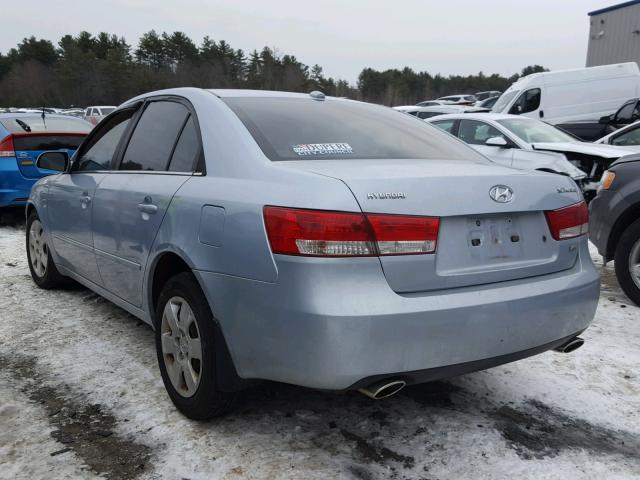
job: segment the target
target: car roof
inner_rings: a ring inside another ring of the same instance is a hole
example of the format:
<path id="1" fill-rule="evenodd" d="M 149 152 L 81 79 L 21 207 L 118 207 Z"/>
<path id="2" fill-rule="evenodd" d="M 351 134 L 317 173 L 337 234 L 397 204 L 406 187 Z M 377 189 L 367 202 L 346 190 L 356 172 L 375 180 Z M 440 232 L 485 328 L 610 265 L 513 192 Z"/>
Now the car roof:
<path id="1" fill-rule="evenodd" d="M 97 105 L 92 105 L 94 106 L 89 106 L 85 107 L 88 109 L 89 108 L 117 108 L 116 106 L 110 105 L 101 105 L 103 106 Z"/>
<path id="2" fill-rule="evenodd" d="M 431 106 L 422 106 L 415 105 L 411 106 L 399 106 L 391 107 L 395 110 L 402 111 L 402 112 L 411 111 L 415 111 L 419 112 L 424 111 L 431 111 L 430 109 L 435 108 L 433 107 L 438 107 L 437 105 Z"/>
<path id="3" fill-rule="evenodd" d="M 18 112 L 13 113 L 9 112 L 4 113 L 0 113 L 0 120 L 4 119 L 23 118 L 32 118 L 36 117 L 41 118 L 42 114 L 33 112 L 22 113 Z M 56 114 L 46 113 L 44 118 L 53 118 L 74 119 L 80 121 L 84 121 L 79 118 L 68 115 L 60 114 Z"/>
<path id="4" fill-rule="evenodd" d="M 436 121 L 436 120 L 455 119 L 459 119 L 490 120 L 494 121 L 510 119 L 525 119 L 534 121 L 537 119 L 532 119 L 528 117 L 524 117 L 519 115 L 503 114 L 497 113 L 483 112 L 475 113 L 469 112 L 471 113 L 461 113 L 447 114 L 426 119 Z"/>
<path id="5" fill-rule="evenodd" d="M 238 89 L 205 89 L 208 91 L 221 98 L 244 97 L 264 97 L 303 98 L 312 98 L 309 93 L 301 93 L 280 91 L 260 90 Z M 326 98 L 338 99 L 340 98 L 326 96 Z"/>

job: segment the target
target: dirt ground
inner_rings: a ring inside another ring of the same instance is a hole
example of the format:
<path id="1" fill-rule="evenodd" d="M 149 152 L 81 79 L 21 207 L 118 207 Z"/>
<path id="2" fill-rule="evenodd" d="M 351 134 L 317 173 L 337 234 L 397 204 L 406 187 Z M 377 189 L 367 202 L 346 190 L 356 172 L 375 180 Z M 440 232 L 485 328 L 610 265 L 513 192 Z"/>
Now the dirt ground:
<path id="1" fill-rule="evenodd" d="M 38 290 L 30 279 L 24 251 L 24 231 L 21 211 L 0 212 L 0 478 L 13 479 L 55 478 L 226 479 L 336 478 L 373 479 L 507 479 L 613 479 L 640 478 L 640 310 L 618 288 L 611 264 L 604 267 L 594 249 L 593 257 L 602 273 L 602 296 L 594 324 L 584 333 L 585 346 L 571 354 L 547 353 L 511 364 L 449 380 L 407 388 L 395 397 L 376 402 L 354 392 L 335 394 L 267 382 L 244 393 L 236 409 L 224 417 L 204 424 L 187 420 L 175 410 L 165 392 L 156 364 L 152 331 L 148 326 L 90 291 L 78 286 L 56 291 Z"/>

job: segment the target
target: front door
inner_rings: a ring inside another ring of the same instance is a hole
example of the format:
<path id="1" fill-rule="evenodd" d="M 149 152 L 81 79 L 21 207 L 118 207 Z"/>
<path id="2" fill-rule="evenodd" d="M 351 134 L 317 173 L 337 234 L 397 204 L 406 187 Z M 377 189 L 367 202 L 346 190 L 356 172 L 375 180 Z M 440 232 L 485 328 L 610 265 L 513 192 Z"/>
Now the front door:
<path id="1" fill-rule="evenodd" d="M 123 112 L 98 128 L 89 136 L 74 160 L 70 173 L 59 175 L 51 184 L 48 197 L 48 213 L 55 249 L 63 266 L 68 268 L 79 275 L 95 283 L 101 284 L 93 249 L 92 225 L 93 221 L 93 198 L 97 187 L 108 174 L 116 150 L 132 114 Z"/>
<path id="2" fill-rule="evenodd" d="M 157 233 L 168 210 L 174 194 L 192 175 L 198 141 L 193 135 L 194 124 L 188 109 L 182 102 L 166 100 L 148 102 L 132 134 L 117 170 L 102 181 L 96 192 L 94 204 L 94 244 L 97 263 L 104 286 L 111 292 L 135 306 L 142 306 L 142 283 L 147 260 Z M 178 171 L 171 166 L 179 164 L 184 167 Z M 187 163 L 180 159 L 186 155 L 190 156 Z"/>

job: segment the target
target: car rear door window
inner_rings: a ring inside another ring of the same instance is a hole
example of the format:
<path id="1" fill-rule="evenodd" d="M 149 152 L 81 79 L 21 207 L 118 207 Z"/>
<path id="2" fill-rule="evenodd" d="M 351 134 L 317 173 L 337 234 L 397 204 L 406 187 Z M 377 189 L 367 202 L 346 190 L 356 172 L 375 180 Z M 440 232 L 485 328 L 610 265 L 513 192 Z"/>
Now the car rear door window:
<path id="1" fill-rule="evenodd" d="M 459 138 L 468 144 L 481 145 L 485 145 L 487 139 L 496 137 L 500 137 L 509 142 L 509 140 L 496 128 L 484 122 L 473 120 L 466 120 L 462 119 L 460 123 L 458 134 Z"/>
<path id="2" fill-rule="evenodd" d="M 131 171 L 166 171 L 174 146 L 189 113 L 186 107 L 178 102 L 170 101 L 155 101 L 148 104 L 136 126 L 131 137 L 119 169 Z"/>
<path id="3" fill-rule="evenodd" d="M 197 130 L 193 117 L 190 115 L 181 133 L 173 153 L 169 166 L 169 171 L 180 172 L 193 172 L 196 157 L 199 152 L 199 142 Z"/>
<path id="4" fill-rule="evenodd" d="M 73 171 L 84 171 L 107 170 L 111 169 L 111 163 L 119 143 L 136 109 L 125 110 L 121 113 L 114 116 L 106 123 L 101 123 L 96 132 L 89 140 L 87 144 L 83 148 L 78 158 L 74 164 Z"/>

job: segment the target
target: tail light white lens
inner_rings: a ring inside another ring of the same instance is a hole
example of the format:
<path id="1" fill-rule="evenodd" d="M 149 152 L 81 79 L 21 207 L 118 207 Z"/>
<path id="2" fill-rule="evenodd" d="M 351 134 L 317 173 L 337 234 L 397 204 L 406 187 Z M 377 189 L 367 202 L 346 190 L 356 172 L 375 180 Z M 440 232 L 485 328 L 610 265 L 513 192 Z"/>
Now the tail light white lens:
<path id="1" fill-rule="evenodd" d="M 421 254 L 435 252 L 439 222 L 439 218 L 413 216 L 370 214 L 298 209 L 268 206 L 263 209 L 266 228 L 272 251 L 279 254 L 310 256 L 329 256 L 334 257 Z"/>
<path id="2" fill-rule="evenodd" d="M 15 157 L 15 154 L 12 135 L 8 135 L 8 136 L 1 140 L 0 141 L 0 157 Z"/>
<path id="3" fill-rule="evenodd" d="M 588 209 L 586 203 L 584 201 L 559 209 L 545 212 L 548 224 L 552 235 L 555 240 L 563 240 L 576 237 L 588 233 Z"/>

